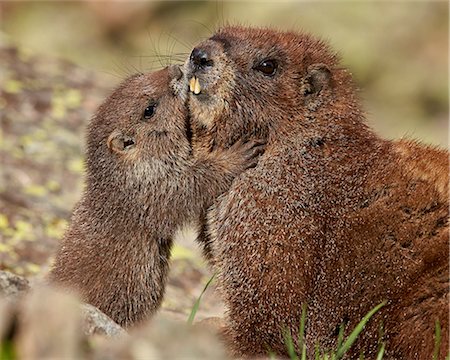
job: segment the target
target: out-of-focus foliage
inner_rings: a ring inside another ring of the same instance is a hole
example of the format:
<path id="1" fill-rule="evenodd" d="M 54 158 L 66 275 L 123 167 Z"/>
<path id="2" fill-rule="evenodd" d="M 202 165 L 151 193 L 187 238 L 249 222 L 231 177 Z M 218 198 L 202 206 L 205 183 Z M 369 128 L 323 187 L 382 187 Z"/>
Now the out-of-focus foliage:
<path id="1" fill-rule="evenodd" d="M 63 235 L 70 213 L 70 207 L 78 198 L 81 190 L 82 156 L 82 142 L 84 122 L 95 109 L 96 105 L 106 92 L 104 88 L 95 84 L 96 77 L 68 62 L 31 54 L 25 51 L 2 44 L 0 50 L 2 80 L 0 98 L 3 105 L 1 112 L 2 138 L 0 150 L 2 165 L 0 189 L 0 269 L 10 269 L 19 274 L 33 274 L 39 272 L 39 266 L 45 264 L 54 245 Z"/>
<path id="2" fill-rule="evenodd" d="M 216 28 L 228 23 L 309 31 L 329 41 L 342 56 L 344 65 L 351 69 L 366 101 L 370 123 L 387 137 L 411 136 L 447 147 L 448 94 L 448 2 L 393 2 L 371 1 L 299 2 L 279 1 L 267 2 L 233 2 L 221 1 L 201 2 L 153 1 L 109 2 L 90 0 L 82 2 L 3 2 L 3 31 L 16 42 L 40 52 L 63 56 L 97 72 L 109 73 L 115 82 L 137 70 L 150 70 L 170 62 L 182 62 L 195 44 L 212 33 Z"/>

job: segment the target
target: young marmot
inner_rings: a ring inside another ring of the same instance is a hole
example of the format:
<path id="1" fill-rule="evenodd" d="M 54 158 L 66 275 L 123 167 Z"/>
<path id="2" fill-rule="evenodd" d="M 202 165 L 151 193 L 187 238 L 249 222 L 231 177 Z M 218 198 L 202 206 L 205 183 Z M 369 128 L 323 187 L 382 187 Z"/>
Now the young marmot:
<path id="1" fill-rule="evenodd" d="M 325 43 L 307 34 L 228 26 L 195 47 L 185 65 L 185 85 L 190 87 L 189 104 L 193 130 L 194 152 L 201 153 L 227 148 L 237 140 L 256 136 L 268 139 L 267 147 L 256 168 L 244 173 L 209 211 L 207 226 L 220 284 L 228 310 L 228 336 L 237 355 L 264 355 L 269 350 L 281 355 L 288 355 L 282 332 L 286 327 L 297 340 L 303 302 L 308 305 L 306 344 L 310 357 L 314 352 L 315 341 L 319 341 L 322 348 L 329 349 L 335 346 L 340 325 L 345 323 L 347 335 L 368 311 L 384 300 L 389 302 L 370 322 L 359 338 L 351 356 L 363 352 L 368 359 L 376 357 L 379 324 L 384 323 L 387 359 L 429 359 L 433 351 L 435 322 L 440 320 L 443 341 L 439 358 L 443 359 L 448 349 L 449 272 L 448 255 L 448 152 L 411 141 L 389 141 L 380 138 L 368 127 L 349 72 L 339 64 L 338 58 Z"/>
<path id="2" fill-rule="evenodd" d="M 232 180 L 246 168 L 255 166 L 262 145 L 256 142 L 238 143 L 228 150 L 212 152 L 206 156 L 193 159 L 186 126 L 187 110 L 184 102 L 171 89 L 182 76 L 180 68 L 172 67 L 150 74 L 135 75 L 123 82 L 100 107 L 89 125 L 87 134 L 86 185 L 82 198 L 74 210 L 70 226 L 63 239 L 50 275 L 51 282 L 77 290 L 85 301 L 97 307 L 123 327 L 127 327 L 150 316 L 160 305 L 164 291 L 173 236 L 178 227 L 197 217 L 212 203 L 214 198 L 229 188 Z"/>

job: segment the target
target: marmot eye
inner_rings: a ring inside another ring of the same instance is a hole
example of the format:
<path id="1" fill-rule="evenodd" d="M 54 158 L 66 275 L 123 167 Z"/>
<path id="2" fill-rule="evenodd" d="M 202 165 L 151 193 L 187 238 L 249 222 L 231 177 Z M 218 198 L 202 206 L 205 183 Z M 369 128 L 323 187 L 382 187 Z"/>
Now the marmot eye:
<path id="1" fill-rule="evenodd" d="M 144 111 L 143 117 L 147 120 L 150 119 L 153 115 L 156 108 L 156 104 L 152 104 L 148 106 Z"/>
<path id="2" fill-rule="evenodd" d="M 278 64 L 277 63 L 275 60 L 265 60 L 260 63 L 253 69 L 255 69 L 261 72 L 265 75 L 270 76 L 274 75 L 277 69 Z"/>

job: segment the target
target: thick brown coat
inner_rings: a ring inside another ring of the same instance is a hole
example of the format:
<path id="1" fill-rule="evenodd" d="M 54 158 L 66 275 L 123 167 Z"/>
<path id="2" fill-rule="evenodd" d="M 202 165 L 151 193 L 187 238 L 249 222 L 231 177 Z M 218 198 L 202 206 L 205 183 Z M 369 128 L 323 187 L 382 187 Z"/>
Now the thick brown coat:
<path id="1" fill-rule="evenodd" d="M 87 134 L 86 185 L 82 198 L 75 208 L 70 226 L 63 239 L 50 275 L 51 281 L 79 292 L 85 301 L 97 307 L 121 325 L 127 327 L 152 315 L 160 305 L 164 293 L 173 236 L 176 230 L 187 222 L 197 219 L 219 194 L 228 189 L 234 177 L 249 166 L 254 166 L 259 147 L 256 143 L 239 144 L 227 151 L 218 151 L 193 160 L 186 127 L 187 111 L 185 104 L 171 89 L 182 73 L 174 67 L 149 74 L 136 75 L 123 82 L 100 107 L 89 125 Z"/>
<path id="2" fill-rule="evenodd" d="M 443 342 L 439 359 L 443 359 L 448 349 L 449 274 L 448 253 L 449 244 L 448 221 L 448 152 L 409 140 L 391 141 L 381 139 L 367 126 L 349 72 L 340 66 L 337 57 L 327 45 L 307 34 L 230 26 L 221 30 L 208 40 L 198 45 L 185 66 L 186 82 L 194 75 L 202 88 L 199 94 L 190 94 L 190 108 L 194 138 L 194 150 L 198 153 L 229 147 L 237 139 L 255 136 L 268 138 L 266 150 L 257 167 L 244 173 L 219 200 L 208 214 L 209 241 L 228 313 L 228 336 L 237 355 L 265 355 L 269 349 L 278 354 L 287 355 L 281 329 L 288 326 L 295 338 L 299 328 L 302 303 L 308 304 L 306 339 L 309 354 L 313 354 L 315 342 L 319 340 L 322 347 L 331 349 L 336 343 L 339 326 L 346 322 L 346 334 L 374 307 L 386 299 L 388 303 L 370 322 L 353 349 L 353 356 L 363 350 L 367 358 L 374 358 L 379 338 L 379 325 L 384 326 L 387 359 L 429 359 L 433 353 L 435 321 L 440 320 Z M 276 71 L 269 73 L 274 60 Z"/>

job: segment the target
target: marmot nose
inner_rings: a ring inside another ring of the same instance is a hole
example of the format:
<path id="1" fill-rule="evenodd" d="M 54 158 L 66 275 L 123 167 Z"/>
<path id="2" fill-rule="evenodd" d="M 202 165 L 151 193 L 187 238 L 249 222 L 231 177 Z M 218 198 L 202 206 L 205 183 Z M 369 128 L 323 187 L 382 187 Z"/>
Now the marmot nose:
<path id="1" fill-rule="evenodd" d="M 194 48 L 190 56 L 190 62 L 197 68 L 204 68 L 213 66 L 213 61 L 206 50 L 201 48 Z"/>

